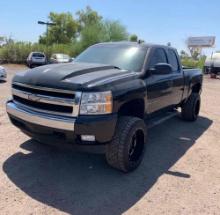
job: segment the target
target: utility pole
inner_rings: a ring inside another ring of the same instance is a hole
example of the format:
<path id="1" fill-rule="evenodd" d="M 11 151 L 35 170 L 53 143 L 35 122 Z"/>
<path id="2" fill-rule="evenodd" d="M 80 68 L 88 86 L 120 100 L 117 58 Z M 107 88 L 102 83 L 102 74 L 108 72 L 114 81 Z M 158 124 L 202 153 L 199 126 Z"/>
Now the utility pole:
<path id="1" fill-rule="evenodd" d="M 49 30 L 49 26 L 55 26 L 56 24 L 57 23 L 48 22 L 38 21 L 38 24 L 41 25 L 46 25 L 46 38 L 47 36 L 46 41 L 47 53 L 48 51 L 48 47 L 49 43 L 48 45 L 49 40 L 48 42 Z"/>

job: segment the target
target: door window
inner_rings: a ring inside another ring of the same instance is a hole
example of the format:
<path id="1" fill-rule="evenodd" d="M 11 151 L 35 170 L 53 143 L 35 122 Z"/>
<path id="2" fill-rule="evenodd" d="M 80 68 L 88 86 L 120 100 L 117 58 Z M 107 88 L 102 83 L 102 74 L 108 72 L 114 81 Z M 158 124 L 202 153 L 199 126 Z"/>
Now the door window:
<path id="1" fill-rule="evenodd" d="M 179 65 L 176 54 L 173 50 L 169 49 L 168 52 L 168 59 L 170 64 L 172 65 L 173 69 L 174 72 L 179 71 Z"/>
<path id="2" fill-rule="evenodd" d="M 151 57 L 149 65 L 149 68 L 153 68 L 156 64 L 161 63 L 167 63 L 167 57 L 165 51 L 161 48 L 157 48 L 159 49 L 156 49 Z"/>

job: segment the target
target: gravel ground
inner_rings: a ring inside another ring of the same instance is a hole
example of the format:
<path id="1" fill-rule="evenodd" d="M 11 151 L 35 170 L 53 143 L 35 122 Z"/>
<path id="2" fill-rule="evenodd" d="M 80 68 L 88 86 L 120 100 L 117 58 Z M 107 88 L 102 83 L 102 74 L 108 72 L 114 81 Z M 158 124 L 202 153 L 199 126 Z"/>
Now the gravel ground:
<path id="1" fill-rule="evenodd" d="M 196 123 L 183 122 L 177 116 L 149 130 L 149 142 L 146 155 L 142 164 L 136 171 L 130 174 L 124 174 L 110 168 L 106 163 L 103 156 L 71 152 L 65 149 L 61 150 L 50 146 L 39 144 L 31 140 L 10 124 L 5 111 L 5 101 L 10 95 L 10 82 L 13 75 L 18 71 L 25 70 L 24 66 L 7 65 L 8 77 L 8 82 L 0 84 L 0 174 L 0 214 L 74 214 L 78 215 L 131 214 L 220 214 L 220 93 L 220 80 L 205 78 L 202 96 L 203 103 L 200 117 Z"/>

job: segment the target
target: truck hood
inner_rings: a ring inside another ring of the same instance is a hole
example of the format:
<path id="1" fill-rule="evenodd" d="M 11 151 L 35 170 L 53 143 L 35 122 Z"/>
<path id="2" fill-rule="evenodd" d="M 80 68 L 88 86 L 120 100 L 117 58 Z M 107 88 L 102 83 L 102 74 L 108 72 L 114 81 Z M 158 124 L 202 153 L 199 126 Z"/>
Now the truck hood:
<path id="1" fill-rule="evenodd" d="M 136 74 L 138 73 L 125 70 L 121 70 L 113 66 L 99 64 L 79 63 L 70 63 L 66 64 L 56 64 L 43 66 L 39 67 L 23 72 L 19 73 L 14 77 L 13 82 L 17 82 L 33 86 L 39 86 L 43 87 L 52 88 L 72 90 L 79 90 L 95 88 L 99 86 L 104 86 L 108 84 L 112 84 L 113 82 L 122 81 L 126 79 L 131 79 L 138 75 Z"/>

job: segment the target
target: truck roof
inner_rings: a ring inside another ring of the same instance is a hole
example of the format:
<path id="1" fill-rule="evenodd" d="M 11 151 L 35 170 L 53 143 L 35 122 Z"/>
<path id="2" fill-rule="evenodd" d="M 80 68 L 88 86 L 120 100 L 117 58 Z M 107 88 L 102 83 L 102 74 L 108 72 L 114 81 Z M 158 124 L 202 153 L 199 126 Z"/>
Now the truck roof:
<path id="1" fill-rule="evenodd" d="M 158 47 L 173 49 L 176 49 L 174 48 L 169 46 L 157 44 L 147 43 L 131 42 L 127 41 L 124 41 L 120 42 L 109 42 L 99 43 L 92 46 L 126 46 L 141 47 L 147 48 Z"/>

